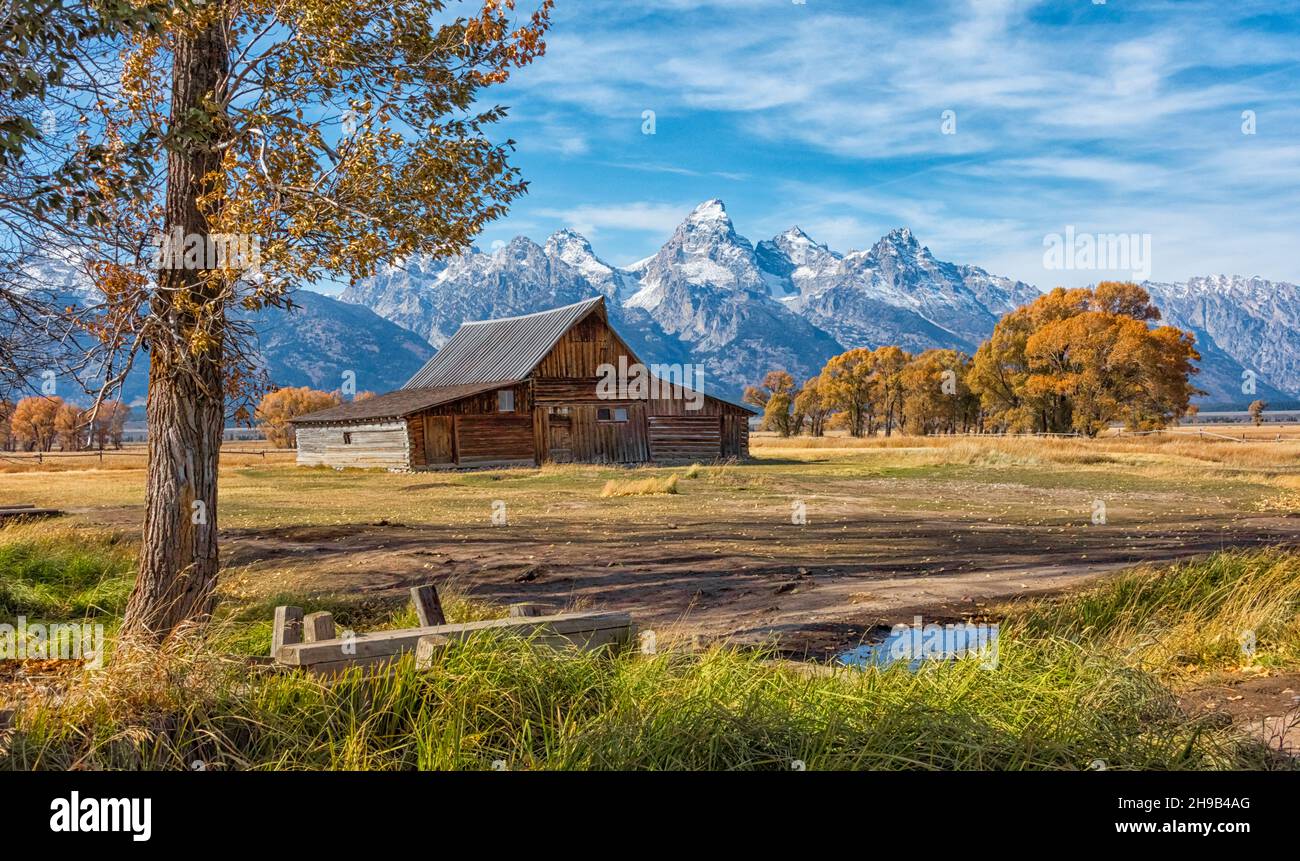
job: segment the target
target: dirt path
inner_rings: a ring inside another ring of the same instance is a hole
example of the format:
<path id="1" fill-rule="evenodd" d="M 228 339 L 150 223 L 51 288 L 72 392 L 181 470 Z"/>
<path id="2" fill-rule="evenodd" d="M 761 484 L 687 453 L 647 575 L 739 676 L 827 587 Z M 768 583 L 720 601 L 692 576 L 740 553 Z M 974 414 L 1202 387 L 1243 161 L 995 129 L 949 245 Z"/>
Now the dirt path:
<path id="1" fill-rule="evenodd" d="M 1145 521 L 1140 529 L 1120 526 L 999 524 L 980 519 L 893 514 L 845 516 L 818 524 L 763 526 L 747 520 L 687 519 L 618 526 L 616 532 L 563 517 L 507 527 L 430 525 L 381 522 L 344 527 L 294 527 L 225 531 L 226 565 L 260 592 L 329 593 L 399 599 L 408 586 L 425 582 L 451 583 L 481 599 L 494 602 L 533 601 L 558 607 L 587 606 L 631 611 L 640 623 L 667 635 L 693 635 L 750 643 L 776 640 L 790 654 L 818 658 L 859 640 L 876 626 L 909 619 L 914 612 L 938 619 L 972 613 L 990 601 L 1058 592 L 1104 574 L 1142 562 L 1166 562 L 1227 548 L 1272 545 L 1300 546 L 1300 517 L 1249 515 L 1191 520 L 1175 516 Z"/>

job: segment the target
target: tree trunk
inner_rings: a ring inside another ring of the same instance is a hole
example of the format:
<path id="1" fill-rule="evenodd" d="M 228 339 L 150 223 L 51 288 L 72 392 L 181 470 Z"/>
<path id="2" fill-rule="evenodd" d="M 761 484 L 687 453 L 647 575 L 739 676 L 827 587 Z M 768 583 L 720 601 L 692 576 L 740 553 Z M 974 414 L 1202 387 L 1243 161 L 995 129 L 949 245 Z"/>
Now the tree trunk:
<path id="1" fill-rule="evenodd" d="M 217 481 L 219 452 L 224 422 L 223 358 L 224 320 L 219 285 L 206 280 L 203 269 L 185 268 L 173 256 L 164 255 L 150 309 L 161 326 L 149 339 L 150 373 L 147 404 L 148 456 L 143 537 L 136 584 L 128 602 L 122 630 L 124 636 L 159 642 L 184 621 L 205 619 L 211 612 L 219 561 L 217 537 Z M 220 156 L 212 138 L 225 130 L 224 117 L 212 117 L 207 130 L 197 129 L 193 118 L 208 113 L 211 97 L 225 77 L 230 61 L 219 23 L 203 31 L 178 37 L 173 62 L 171 129 L 191 131 L 169 151 L 167 186 L 163 224 L 164 236 L 201 237 L 206 249 L 211 227 L 198 205 L 199 198 L 212 190 L 209 177 L 220 168 Z M 200 328 L 211 335 L 210 346 L 196 349 L 190 337 Z"/>

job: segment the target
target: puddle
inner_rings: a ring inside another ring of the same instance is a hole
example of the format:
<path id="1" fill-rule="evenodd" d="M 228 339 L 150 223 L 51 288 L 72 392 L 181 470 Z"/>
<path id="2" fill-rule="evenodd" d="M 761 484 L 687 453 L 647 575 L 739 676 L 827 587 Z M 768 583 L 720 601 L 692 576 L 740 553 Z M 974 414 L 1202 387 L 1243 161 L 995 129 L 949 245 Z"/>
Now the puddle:
<path id="1" fill-rule="evenodd" d="M 925 660 L 950 661 L 969 658 L 978 659 L 985 668 L 991 669 L 996 666 L 998 651 L 998 625 L 968 623 L 940 625 L 935 623 L 922 624 L 920 617 L 916 617 L 912 625 L 896 625 L 881 642 L 863 644 L 837 655 L 836 662 L 856 668 L 885 667 L 904 661 L 911 670 L 917 670 Z"/>

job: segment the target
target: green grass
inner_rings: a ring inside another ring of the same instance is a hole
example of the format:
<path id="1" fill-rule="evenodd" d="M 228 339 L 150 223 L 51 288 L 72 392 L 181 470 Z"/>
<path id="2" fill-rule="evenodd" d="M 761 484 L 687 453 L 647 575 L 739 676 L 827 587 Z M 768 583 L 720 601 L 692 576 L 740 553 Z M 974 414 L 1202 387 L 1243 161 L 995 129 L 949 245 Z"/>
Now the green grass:
<path id="1" fill-rule="evenodd" d="M 1300 555 L 1272 550 L 1224 552 L 1201 559 L 1160 568 L 1147 567 L 1128 572 L 1097 587 L 1062 600 L 1037 603 L 1013 612 L 1013 621 L 1029 636 L 1057 636 L 1098 647 L 1131 649 L 1147 665 L 1166 672 L 1238 666 L 1253 663 L 1266 667 L 1292 667 L 1300 665 Z"/>
<path id="2" fill-rule="evenodd" d="M 1300 554 L 1277 550 L 1223 554 L 1166 568 L 1134 571 L 1078 596 L 1007 608 L 996 669 L 982 669 L 978 660 L 928 663 L 915 673 L 901 667 L 811 674 L 765 661 L 770 655 L 718 647 L 703 653 L 591 654 L 534 649 L 521 641 L 479 638 L 449 649 L 425 672 L 406 659 L 389 675 L 352 674 L 332 682 L 255 668 L 230 655 L 240 632 L 249 653 L 263 653 L 269 635 L 264 616 L 282 596 L 223 609 L 217 637 L 173 643 L 163 655 L 116 654 L 105 671 L 88 674 L 59 702 L 27 706 L 0 754 L 0 768 L 190 768 L 193 762 L 226 769 L 485 769 L 500 761 L 513 769 L 791 769 L 798 760 L 810 769 L 1082 769 L 1101 759 L 1108 769 L 1214 769 L 1279 767 L 1280 759 L 1241 732 L 1180 711 L 1168 674 L 1242 663 L 1237 629 L 1253 625 L 1260 650 L 1249 659 L 1292 668 L 1300 663 L 1297 642 Z M 325 602 L 320 606 L 359 626 L 410 626 L 409 609 Z M 465 602 L 451 606 L 453 619 L 494 611 Z"/>
<path id="3" fill-rule="evenodd" d="M 976 661 L 931 666 L 917 673 L 896 669 L 814 677 L 764 664 L 760 656 L 717 648 L 700 656 L 667 654 L 650 658 L 537 651 L 518 641 L 478 640 L 450 650 L 432 670 L 417 672 L 408 659 L 388 676 L 351 675 L 332 684 L 282 674 L 253 679 L 240 666 L 182 650 L 165 658 L 118 663 L 59 706 L 26 711 L 0 768 L 185 768 L 198 759 L 210 768 L 295 769 L 488 769 L 499 760 L 514 769 L 790 769 L 800 760 L 809 769 L 1082 769 L 1100 758 L 1112 769 L 1227 768 L 1262 764 L 1265 752 L 1228 731 L 1186 718 L 1156 679 L 1063 642 L 1004 646 L 997 671 L 982 670 Z"/>
<path id="4" fill-rule="evenodd" d="M 136 553 L 134 540 L 119 533 L 52 525 L 47 522 L 0 527 L 0 617 L 25 616 L 33 618 L 67 620 L 91 616 L 115 616 L 122 612 L 129 594 Z"/>

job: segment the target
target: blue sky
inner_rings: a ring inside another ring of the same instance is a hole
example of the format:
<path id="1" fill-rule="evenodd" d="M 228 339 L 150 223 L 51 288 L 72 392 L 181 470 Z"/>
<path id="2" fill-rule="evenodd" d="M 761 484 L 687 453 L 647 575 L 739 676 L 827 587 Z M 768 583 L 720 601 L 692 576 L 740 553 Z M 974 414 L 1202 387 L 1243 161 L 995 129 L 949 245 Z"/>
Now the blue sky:
<path id="1" fill-rule="evenodd" d="M 599 256 L 620 266 L 653 253 L 695 203 L 714 197 L 724 200 L 739 232 L 756 242 L 796 224 L 840 252 L 869 246 L 891 227 L 907 225 L 939 258 L 971 263 L 1042 286 L 1090 283 L 1098 273 L 1045 271 L 1042 239 L 1071 225 L 1079 232 L 1151 234 L 1154 280 L 1224 272 L 1295 281 L 1300 278 L 1300 9 L 1292 2 L 1162 0 L 972 0 L 892 3 L 825 0 L 559 0 L 547 55 L 496 93 L 512 114 L 502 130 L 518 142 L 517 163 L 531 182 L 530 194 L 479 239 L 480 248 L 522 233 L 541 241 L 555 229 L 572 226 L 590 237 Z M 656 134 L 642 134 L 645 110 L 656 111 Z M 1243 134 L 1243 111 L 1254 111 L 1256 134 Z M 943 134 L 943 112 L 955 112 L 956 134 Z"/>

